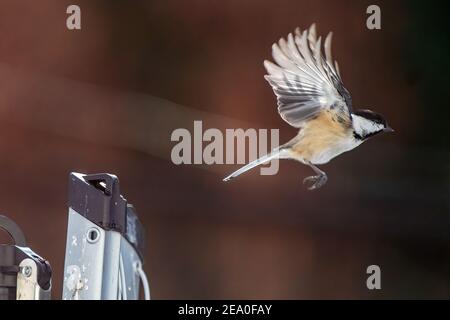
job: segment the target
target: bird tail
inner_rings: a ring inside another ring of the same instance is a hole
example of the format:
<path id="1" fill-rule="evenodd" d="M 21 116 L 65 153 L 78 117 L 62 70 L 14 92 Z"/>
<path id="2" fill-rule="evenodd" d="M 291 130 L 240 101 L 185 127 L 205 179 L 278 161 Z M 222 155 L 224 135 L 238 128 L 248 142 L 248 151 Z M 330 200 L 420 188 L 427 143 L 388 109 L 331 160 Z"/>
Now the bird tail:
<path id="1" fill-rule="evenodd" d="M 274 159 L 280 159 L 283 152 L 285 150 L 281 148 L 277 148 L 270 152 L 270 153 L 255 160 L 251 162 L 224 178 L 223 181 L 228 181 L 255 167 L 268 162 Z"/>

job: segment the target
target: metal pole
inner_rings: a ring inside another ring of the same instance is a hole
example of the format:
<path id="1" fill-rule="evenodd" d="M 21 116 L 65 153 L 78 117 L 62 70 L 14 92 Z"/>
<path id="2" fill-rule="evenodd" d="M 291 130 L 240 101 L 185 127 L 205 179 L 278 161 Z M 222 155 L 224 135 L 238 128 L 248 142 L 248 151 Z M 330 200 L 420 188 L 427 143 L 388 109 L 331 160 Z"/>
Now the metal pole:
<path id="1" fill-rule="evenodd" d="M 63 300 L 94 300 L 139 299 L 140 272 L 143 259 L 144 231 L 133 208 L 120 193 L 118 177 L 110 174 L 100 174 L 86 175 L 78 173 L 71 173 L 69 180 L 69 213 L 65 263 L 65 271 L 63 291 Z"/>

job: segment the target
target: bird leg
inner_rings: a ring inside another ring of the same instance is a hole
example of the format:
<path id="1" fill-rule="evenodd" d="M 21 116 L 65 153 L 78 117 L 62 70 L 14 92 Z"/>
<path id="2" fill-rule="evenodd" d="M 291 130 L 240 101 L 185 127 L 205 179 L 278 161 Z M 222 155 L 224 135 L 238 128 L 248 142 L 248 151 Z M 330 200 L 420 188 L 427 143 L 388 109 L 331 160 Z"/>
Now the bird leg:
<path id="1" fill-rule="evenodd" d="M 310 184 L 310 185 L 307 190 L 312 190 L 317 189 L 321 187 L 326 183 L 328 178 L 327 177 L 326 173 L 322 171 L 317 167 L 311 163 L 307 163 L 314 171 L 317 175 L 313 176 L 306 177 L 303 181 L 303 184 Z"/>

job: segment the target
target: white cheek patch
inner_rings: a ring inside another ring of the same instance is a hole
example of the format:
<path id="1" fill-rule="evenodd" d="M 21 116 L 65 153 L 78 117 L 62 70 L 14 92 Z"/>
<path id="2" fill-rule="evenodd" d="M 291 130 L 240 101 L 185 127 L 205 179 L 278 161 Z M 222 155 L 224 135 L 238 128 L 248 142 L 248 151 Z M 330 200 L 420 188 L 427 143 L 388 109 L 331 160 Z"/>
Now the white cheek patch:
<path id="1" fill-rule="evenodd" d="M 352 113 L 353 126 L 355 131 L 359 136 L 363 137 L 373 133 L 378 132 L 384 129 L 384 128 L 383 124 L 380 124 L 369 120 L 360 116 L 353 114 Z"/>

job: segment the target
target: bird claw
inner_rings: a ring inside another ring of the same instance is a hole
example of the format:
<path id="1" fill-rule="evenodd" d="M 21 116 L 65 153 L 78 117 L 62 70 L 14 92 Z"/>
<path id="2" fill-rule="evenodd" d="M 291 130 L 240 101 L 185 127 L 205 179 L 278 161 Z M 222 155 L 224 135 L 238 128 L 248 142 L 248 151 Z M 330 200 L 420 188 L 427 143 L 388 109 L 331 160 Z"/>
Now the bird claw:
<path id="1" fill-rule="evenodd" d="M 315 176 L 311 176 L 307 177 L 303 180 L 303 184 L 310 184 L 310 186 L 306 188 L 309 190 L 313 190 L 318 189 L 324 185 L 327 181 L 328 178 L 327 178 L 326 174 L 322 174 Z"/>

